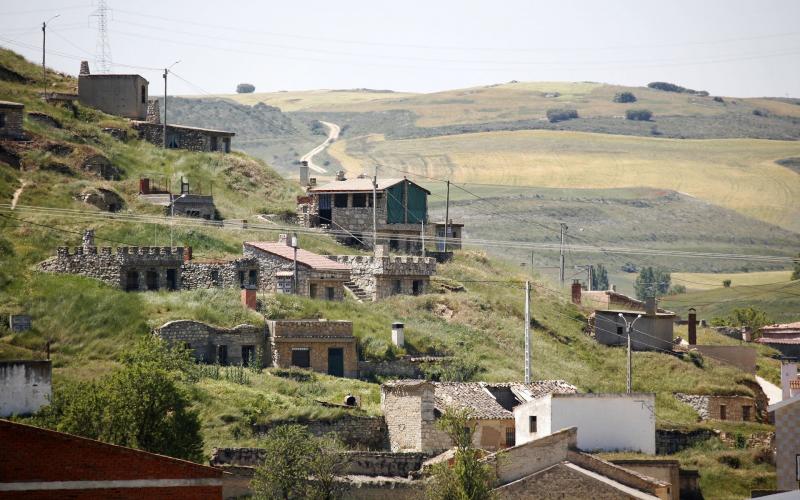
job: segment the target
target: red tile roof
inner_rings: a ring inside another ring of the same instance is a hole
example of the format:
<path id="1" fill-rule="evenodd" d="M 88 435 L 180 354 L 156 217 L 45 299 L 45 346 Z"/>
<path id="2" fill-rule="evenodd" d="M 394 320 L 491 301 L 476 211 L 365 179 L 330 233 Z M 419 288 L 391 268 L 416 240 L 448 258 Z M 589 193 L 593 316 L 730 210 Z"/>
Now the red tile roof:
<path id="1" fill-rule="evenodd" d="M 790 345 L 795 344 L 800 344 L 800 334 L 796 335 L 791 335 L 770 337 L 766 336 L 757 339 L 756 342 L 764 344 L 786 344 Z"/>
<path id="2" fill-rule="evenodd" d="M 302 249 L 297 249 L 297 262 L 318 270 L 334 270 L 349 271 L 350 267 L 330 259 L 324 256 Z M 294 259 L 294 249 L 283 242 L 245 242 L 244 245 L 252 247 L 265 252 L 273 254 L 290 261 Z"/>
<path id="3" fill-rule="evenodd" d="M 800 322 L 792 322 L 794 323 L 780 324 L 775 324 L 769 325 L 762 327 L 761 331 L 765 333 L 779 333 L 783 334 L 790 333 L 795 333 L 800 334 Z"/>

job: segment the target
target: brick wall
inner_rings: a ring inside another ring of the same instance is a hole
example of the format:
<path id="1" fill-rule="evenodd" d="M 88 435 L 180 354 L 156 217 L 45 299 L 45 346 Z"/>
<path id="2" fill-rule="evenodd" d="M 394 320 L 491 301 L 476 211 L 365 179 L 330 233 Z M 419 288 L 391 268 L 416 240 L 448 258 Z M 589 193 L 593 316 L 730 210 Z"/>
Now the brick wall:
<path id="1" fill-rule="evenodd" d="M 20 138 L 24 137 L 23 124 L 23 108 L 2 107 L 0 110 L 0 114 L 4 116 L 4 126 L 0 126 L 0 137 Z"/>
<path id="2" fill-rule="evenodd" d="M 320 373 L 329 373 L 329 349 L 336 348 L 341 348 L 344 356 L 344 376 L 350 378 L 358 377 L 358 364 L 356 344 L 355 338 L 333 337 L 322 338 L 318 337 L 270 337 L 269 341 L 272 355 L 272 366 L 286 368 L 292 367 L 292 349 L 309 349 L 310 369 Z"/>
<path id="3" fill-rule="evenodd" d="M 712 419 L 719 420 L 742 421 L 757 421 L 759 418 L 759 414 L 755 399 L 747 396 L 732 396 L 698 395 L 683 394 L 677 393 L 675 397 L 695 409 L 702 420 L 708 420 Z"/>

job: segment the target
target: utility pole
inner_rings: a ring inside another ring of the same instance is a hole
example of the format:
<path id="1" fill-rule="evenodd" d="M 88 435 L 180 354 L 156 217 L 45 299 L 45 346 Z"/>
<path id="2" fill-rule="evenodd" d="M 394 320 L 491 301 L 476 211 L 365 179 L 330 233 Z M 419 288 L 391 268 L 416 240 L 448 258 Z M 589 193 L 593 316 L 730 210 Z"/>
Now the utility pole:
<path id="1" fill-rule="evenodd" d="M 593 273 L 594 275 L 593 265 L 589 264 L 587 267 L 587 274 L 588 272 L 587 281 L 587 291 L 592 291 L 593 289 Z"/>
<path id="2" fill-rule="evenodd" d="M 291 245 L 293 248 L 293 255 L 294 253 L 293 262 L 293 290 L 294 294 L 298 294 L 298 284 L 297 261 L 298 238 L 296 233 L 293 233 L 290 240 Z"/>
<path id="3" fill-rule="evenodd" d="M 560 254 L 559 275 L 559 279 L 561 287 L 563 287 L 565 283 L 565 244 L 566 232 L 568 227 L 564 222 L 560 223 L 561 233 Z"/>
<path id="4" fill-rule="evenodd" d="M 421 222 L 421 237 L 422 249 L 422 253 L 423 259 L 426 255 L 425 248 L 425 237 L 424 218 Z"/>
<path id="5" fill-rule="evenodd" d="M 530 314 L 530 281 L 525 281 L 525 324 L 524 328 L 525 342 L 525 384 L 530 384 L 532 375 L 531 362 L 531 340 L 530 321 L 531 323 Z"/>
<path id="6" fill-rule="evenodd" d="M 374 167 L 373 186 L 373 247 L 373 253 L 376 254 L 377 252 L 377 212 L 377 179 L 378 167 L 376 164 Z"/>
<path id="7" fill-rule="evenodd" d="M 163 80 L 164 78 L 164 110 L 163 133 L 163 148 L 167 149 L 168 144 L 167 133 L 167 77 L 169 69 L 180 62 L 180 59 L 168 67 L 164 69 Z"/>
<path id="8" fill-rule="evenodd" d="M 631 334 L 634 325 L 642 316 L 640 313 L 635 319 L 629 323 L 623 314 L 619 313 L 619 317 L 625 322 L 627 338 L 627 378 L 626 389 L 628 394 L 632 394 L 632 357 Z"/>
<path id="9" fill-rule="evenodd" d="M 47 99 L 47 90 L 46 61 L 46 31 L 47 23 L 60 16 L 59 13 L 48 20 L 42 23 L 42 32 L 43 36 L 42 51 L 42 59 L 43 81 L 43 95 L 44 99 Z"/>
<path id="10" fill-rule="evenodd" d="M 447 189 L 446 192 L 446 206 L 445 221 L 444 244 L 444 252 L 447 252 L 448 239 L 449 225 L 449 211 L 450 189 L 450 182 L 449 178 L 446 182 Z"/>

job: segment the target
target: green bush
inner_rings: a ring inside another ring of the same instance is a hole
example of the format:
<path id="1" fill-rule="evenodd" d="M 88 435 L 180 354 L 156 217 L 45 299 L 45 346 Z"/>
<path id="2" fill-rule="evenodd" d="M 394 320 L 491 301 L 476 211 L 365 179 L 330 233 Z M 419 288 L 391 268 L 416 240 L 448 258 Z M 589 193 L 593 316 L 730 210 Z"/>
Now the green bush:
<path id="1" fill-rule="evenodd" d="M 549 122 L 554 123 L 578 118 L 578 114 L 577 110 L 573 109 L 549 109 L 546 114 Z"/>
<path id="2" fill-rule="evenodd" d="M 635 102 L 638 100 L 632 92 L 626 92 L 620 92 L 616 93 L 613 99 L 613 102 L 620 103 L 630 103 Z"/>
<path id="3" fill-rule="evenodd" d="M 626 111 L 626 120 L 643 121 L 650 121 L 652 117 L 653 113 L 649 110 L 643 109 L 631 109 Z"/>
<path id="4" fill-rule="evenodd" d="M 728 279 L 726 279 L 722 281 L 722 283 L 724 288 L 730 288 L 731 284 L 732 284 L 732 280 Z"/>

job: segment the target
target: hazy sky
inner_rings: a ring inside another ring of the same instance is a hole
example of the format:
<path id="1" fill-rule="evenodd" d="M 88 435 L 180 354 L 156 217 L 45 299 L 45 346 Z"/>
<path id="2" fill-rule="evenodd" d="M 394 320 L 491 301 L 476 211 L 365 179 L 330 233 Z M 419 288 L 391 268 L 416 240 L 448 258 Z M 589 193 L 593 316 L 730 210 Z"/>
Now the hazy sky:
<path id="1" fill-rule="evenodd" d="M 161 71 L 128 67 L 162 68 L 180 59 L 170 80 L 170 94 L 231 93 L 239 82 L 252 82 L 259 91 L 361 87 L 425 92 L 511 81 L 598 81 L 634 86 L 660 79 L 726 96 L 800 96 L 800 0 L 654 1 L 465 1 L 285 1 L 233 0 L 208 2 L 200 0 L 108 0 L 110 11 L 108 35 L 115 73 L 142 73 L 150 82 L 153 95 L 162 88 Z M 41 62 L 41 22 L 60 13 L 48 26 L 48 66 L 77 75 L 80 59 L 96 59 L 98 34 L 96 18 L 91 16 L 98 1 L 62 0 L 0 0 L 0 45 L 12 48 L 34 61 Z"/>

